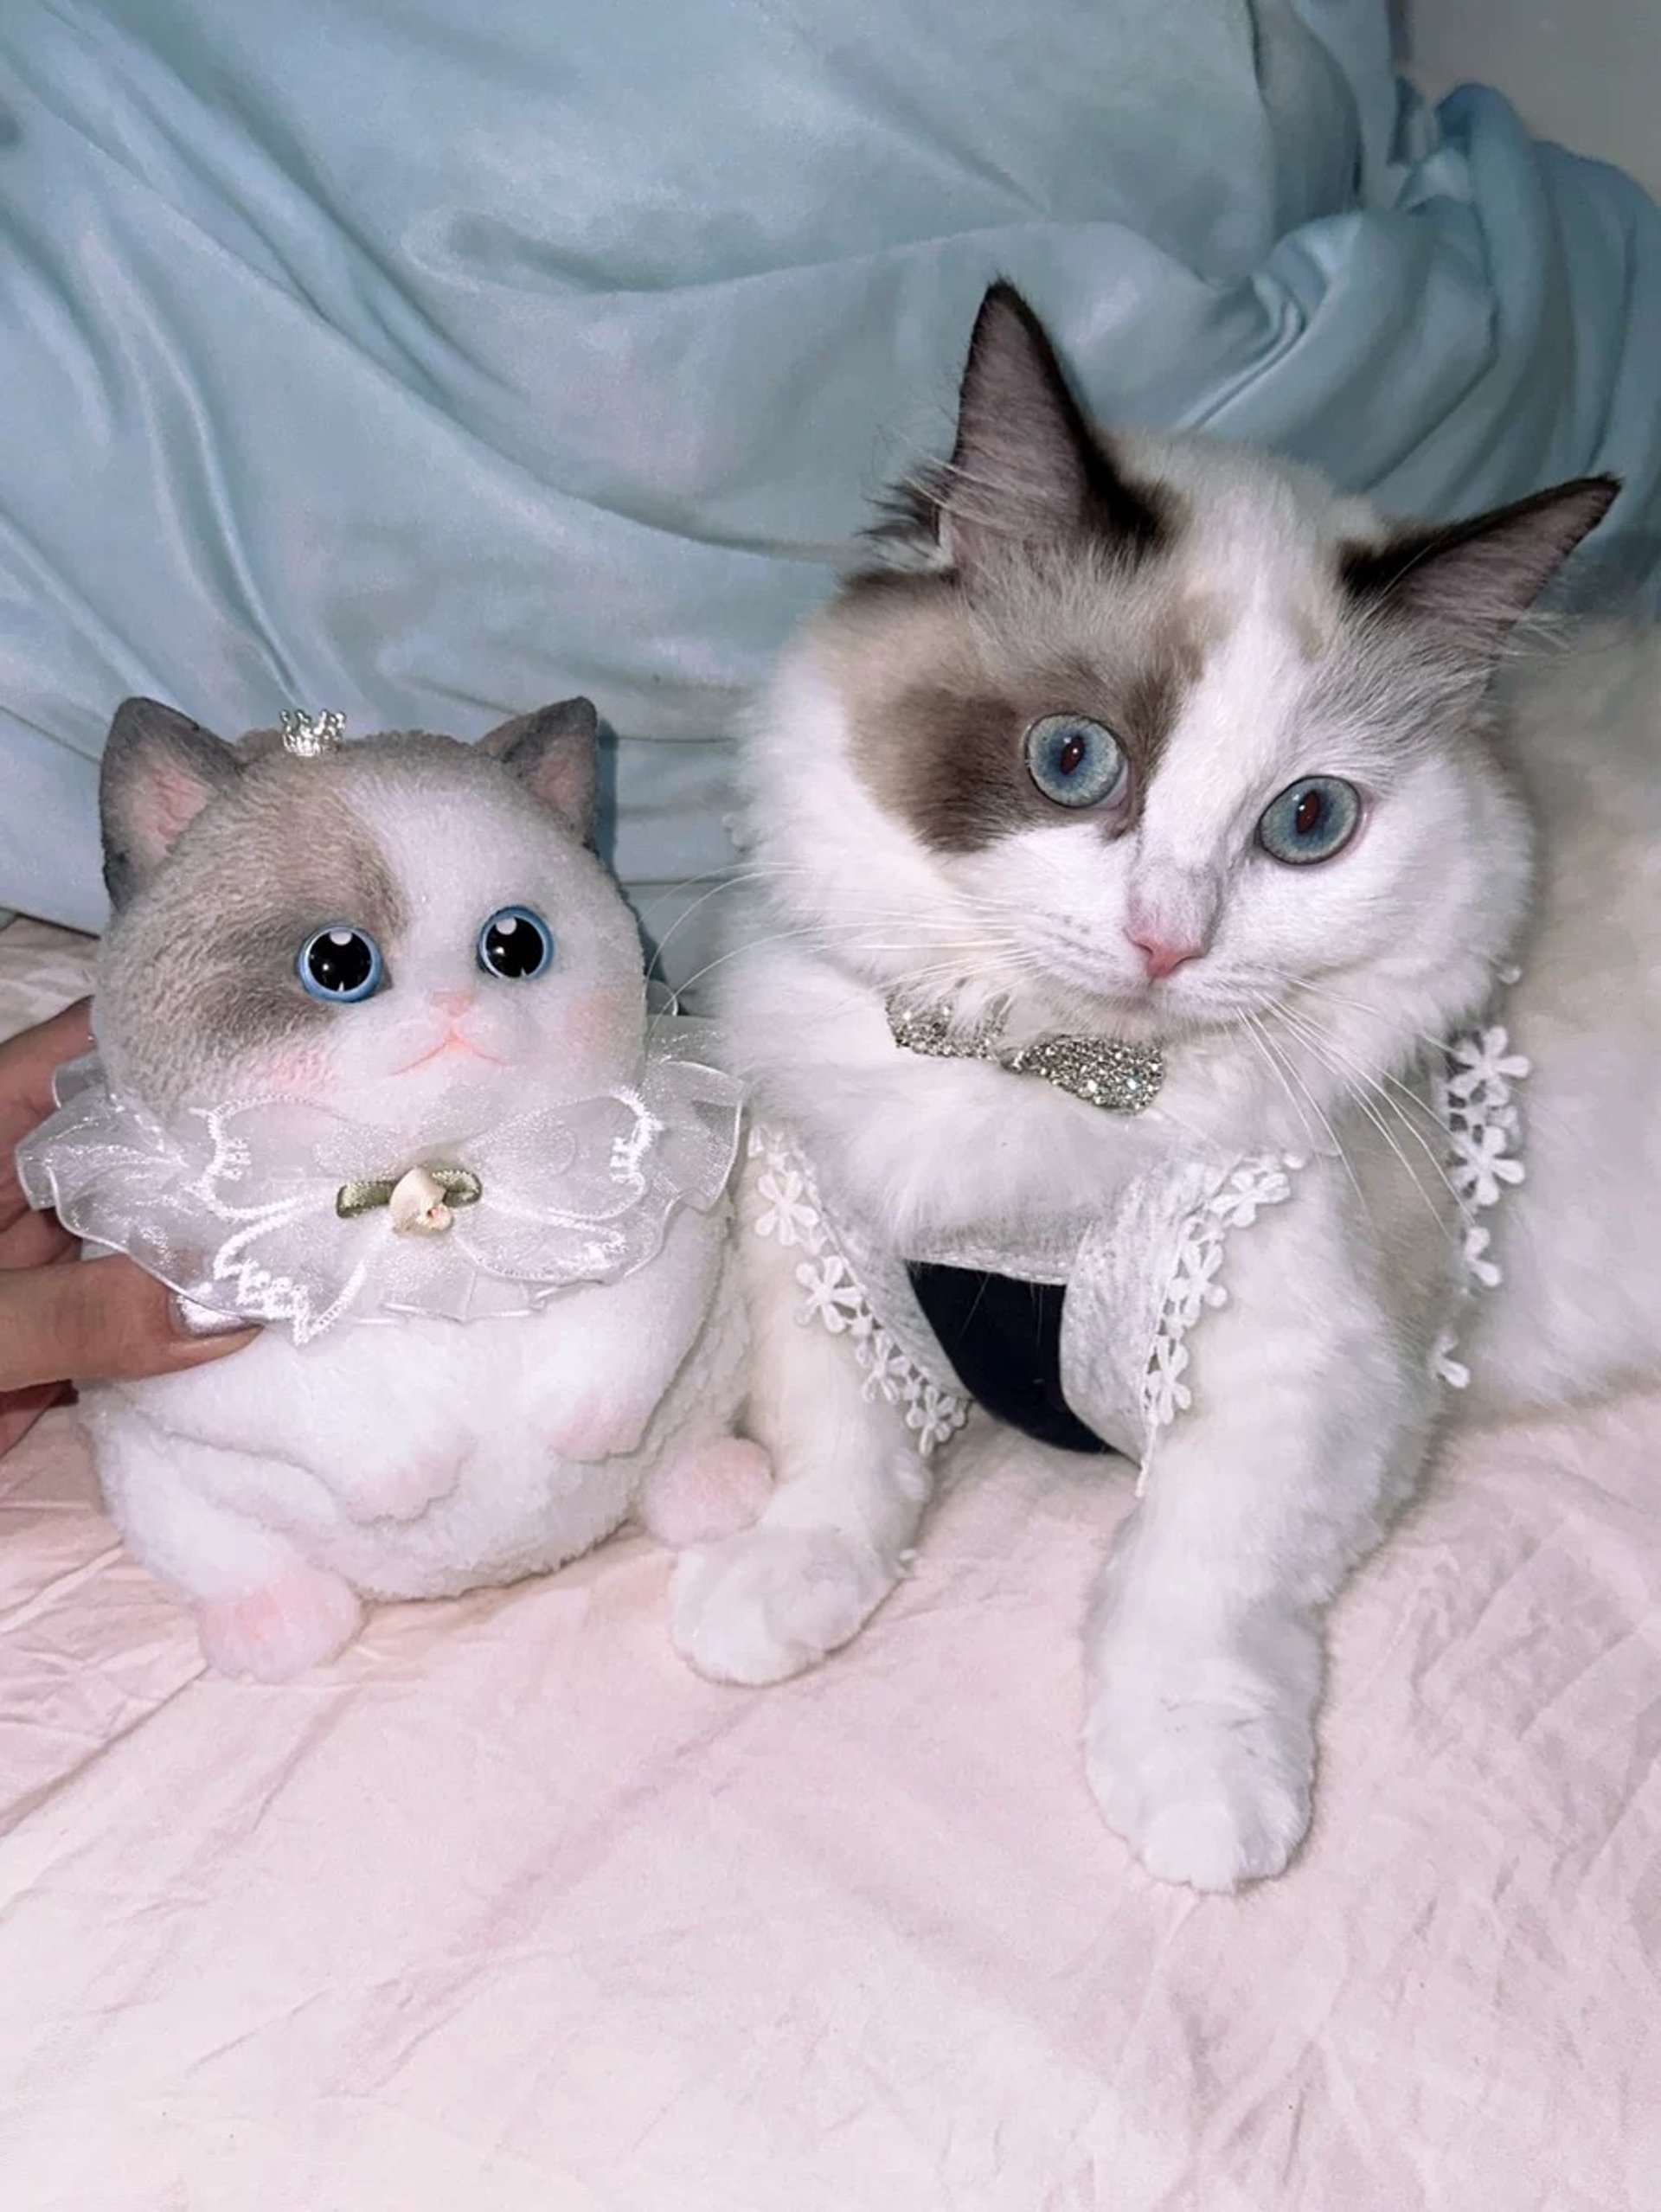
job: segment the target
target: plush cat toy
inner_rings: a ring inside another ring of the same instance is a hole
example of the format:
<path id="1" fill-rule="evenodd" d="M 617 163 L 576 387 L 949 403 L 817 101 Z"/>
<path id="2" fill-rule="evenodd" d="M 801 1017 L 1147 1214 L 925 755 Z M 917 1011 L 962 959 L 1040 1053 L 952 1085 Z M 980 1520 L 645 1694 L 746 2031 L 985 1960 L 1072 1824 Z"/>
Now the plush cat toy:
<path id="1" fill-rule="evenodd" d="M 171 1286 L 198 1326 L 266 1325 L 236 1359 L 151 1382 L 86 1389 L 82 1406 L 111 1509 L 135 1555 L 195 1603 L 204 1655 L 221 1670 L 278 1680 L 336 1655 L 359 1627 L 362 1598 L 435 1597 L 552 1568 L 596 1543 L 633 1511 L 674 1541 L 741 1521 L 766 1491 L 763 1455 L 731 1436 L 745 1345 L 727 1262 L 725 1189 L 737 1137 L 738 1086 L 710 1065 L 705 1025 L 648 1016 L 638 933 L 626 905 L 588 844 L 597 773 L 595 710 L 576 699 L 506 724 L 475 747 L 421 733 L 341 742 L 338 716 L 298 716 L 232 746 L 155 702 L 129 700 L 114 717 L 101 779 L 106 871 L 112 907 L 93 1010 L 99 1056 L 67 1072 L 58 1113 L 19 1153 L 24 1188 L 91 1243 L 123 1249 Z"/>

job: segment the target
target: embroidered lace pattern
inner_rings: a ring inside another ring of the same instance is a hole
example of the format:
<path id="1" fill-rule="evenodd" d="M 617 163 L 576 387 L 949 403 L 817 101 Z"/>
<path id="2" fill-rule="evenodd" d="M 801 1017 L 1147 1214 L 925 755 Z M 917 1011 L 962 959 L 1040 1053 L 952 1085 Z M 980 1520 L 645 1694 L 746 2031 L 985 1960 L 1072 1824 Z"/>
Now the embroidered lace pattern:
<path id="1" fill-rule="evenodd" d="M 1457 1039 L 1448 1048 L 1446 1069 L 1432 1085 L 1432 1107 L 1447 1133 L 1447 1171 L 1460 1212 L 1460 1298 L 1499 1286 L 1503 1272 L 1490 1255 L 1491 1233 L 1479 1218 L 1526 1177 L 1519 1151 L 1523 1129 L 1514 1087 L 1531 1072 L 1530 1061 L 1511 1050 L 1507 1029 L 1497 1024 Z M 1142 1399 L 1151 1440 L 1192 1402 L 1184 1376 L 1189 1357 L 1185 1338 L 1203 1311 L 1226 1304 L 1228 1293 L 1219 1279 L 1228 1234 L 1234 1227 L 1250 1227 L 1262 1207 L 1285 1202 L 1301 1158 L 1247 1160 L 1211 1198 L 1187 1217 L 1150 1354 Z M 1467 1388 L 1471 1370 L 1457 1358 L 1457 1335 L 1451 1327 L 1440 1333 L 1433 1353 L 1433 1373 L 1453 1389 Z"/>
<path id="2" fill-rule="evenodd" d="M 970 1401 L 934 1384 L 888 1331 L 826 1221 L 811 1166 L 781 1129 L 759 1125 L 748 1137 L 749 1157 L 763 1163 L 754 1188 L 760 1204 L 751 1222 L 755 1233 L 805 1253 L 794 1273 L 805 1295 L 798 1319 L 849 1337 L 866 1375 L 865 1392 L 901 1407 L 925 1455 L 948 1440 L 966 1420 Z M 1456 1039 L 1447 1048 L 1446 1070 L 1432 1083 L 1430 1106 L 1447 1134 L 1447 1174 L 1459 1206 L 1460 1229 L 1459 1299 L 1499 1286 L 1502 1272 L 1490 1253 L 1491 1232 L 1482 1219 L 1524 1177 L 1516 1087 L 1531 1071 L 1529 1060 L 1511 1049 L 1508 1031 L 1497 1023 Z M 1137 1491 L 1147 1481 L 1156 1440 L 1192 1402 L 1188 1338 L 1205 1313 L 1228 1303 L 1222 1276 L 1229 1235 L 1289 1198 L 1304 1156 L 1268 1154 L 1243 1159 L 1230 1169 L 1218 1188 L 1184 1216 L 1152 1335 L 1140 1389 L 1147 1443 Z M 1435 1375 L 1453 1389 L 1468 1386 L 1470 1370 L 1457 1358 L 1457 1333 L 1450 1327 L 1438 1339 L 1432 1356 Z"/>
<path id="3" fill-rule="evenodd" d="M 535 1312 L 568 1285 L 614 1282 L 655 1260 L 681 1208 L 711 1213 L 723 1196 L 738 1145 L 741 1092 L 736 1080 L 702 1057 L 712 1042 L 706 1025 L 687 1023 L 655 1028 L 632 1084 L 498 1119 L 488 1095 L 455 1092 L 446 1104 L 446 1124 L 433 1130 L 377 1128 L 309 1100 L 279 1096 L 183 1109 L 165 1123 L 111 1089 L 95 1055 L 58 1071 L 58 1111 L 17 1149 L 16 1173 L 30 1205 L 51 1209 L 87 1242 L 127 1253 L 197 1313 L 286 1328 L 296 1344 L 307 1344 L 343 1322 L 390 1322 L 417 1316 L 471 1322 Z M 356 1190 L 388 1192 L 416 1170 L 465 1174 L 474 1197 L 433 1235 L 404 1235 L 389 1203 L 342 1204 Z"/>
<path id="4" fill-rule="evenodd" d="M 967 1400 L 935 1384 L 904 1351 L 876 1317 L 868 1294 L 837 1245 L 824 1215 L 812 1170 L 781 1129 L 760 1124 L 749 1132 L 748 1156 L 762 1164 L 754 1188 L 759 1205 L 750 1221 L 755 1234 L 804 1253 L 793 1273 L 805 1295 L 797 1318 L 803 1325 L 820 1324 L 830 1334 L 847 1337 L 865 1375 L 864 1396 L 880 1397 L 901 1411 L 922 1456 L 929 1456 L 963 1427 L 971 1408 Z"/>
<path id="5" fill-rule="evenodd" d="M 1205 1311 L 1226 1305 L 1229 1294 L 1219 1278 L 1230 1232 L 1252 1226 L 1264 1208 L 1282 1203 L 1292 1195 L 1292 1176 L 1306 1163 L 1300 1155 L 1267 1155 L 1242 1160 L 1219 1189 L 1183 1219 L 1177 1253 L 1155 1329 L 1143 1381 L 1142 1407 L 1149 1441 L 1137 1488 L 1140 1496 L 1147 1478 L 1155 1439 L 1192 1401 L 1190 1388 L 1184 1378 L 1190 1357 L 1186 1337 Z"/>
<path id="6" fill-rule="evenodd" d="M 1507 1029 L 1495 1024 L 1455 1041 L 1449 1048 L 1446 1068 L 1432 1086 L 1432 1106 L 1448 1135 L 1447 1170 L 1461 1215 L 1461 1298 L 1499 1286 L 1503 1273 L 1489 1253 L 1491 1236 L 1480 1216 L 1498 1204 L 1505 1190 L 1523 1182 L 1526 1170 L 1519 1155 L 1523 1126 L 1514 1089 L 1531 1071 L 1529 1059 L 1511 1050 Z M 1452 1388 L 1465 1388 L 1470 1382 L 1470 1369 L 1457 1358 L 1458 1336 L 1451 1327 L 1440 1336 L 1433 1354 L 1433 1372 Z"/>

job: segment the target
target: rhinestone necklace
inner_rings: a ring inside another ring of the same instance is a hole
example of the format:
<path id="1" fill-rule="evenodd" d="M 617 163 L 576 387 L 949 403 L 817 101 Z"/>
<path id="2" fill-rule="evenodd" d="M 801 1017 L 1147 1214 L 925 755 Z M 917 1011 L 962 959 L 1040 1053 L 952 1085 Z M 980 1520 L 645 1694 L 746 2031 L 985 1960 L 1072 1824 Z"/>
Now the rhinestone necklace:
<path id="1" fill-rule="evenodd" d="M 1152 1101 L 1164 1080 L 1164 1060 L 1158 1046 L 1061 1034 L 1046 1035 L 1012 1050 L 999 1048 L 1004 1016 L 994 1014 L 968 1029 L 954 1026 L 947 1009 L 940 1005 L 918 1010 L 891 998 L 886 1010 L 892 1036 L 901 1048 L 927 1056 L 982 1060 L 1011 1072 L 1038 1076 L 1057 1088 L 1106 1112 L 1138 1113 Z"/>

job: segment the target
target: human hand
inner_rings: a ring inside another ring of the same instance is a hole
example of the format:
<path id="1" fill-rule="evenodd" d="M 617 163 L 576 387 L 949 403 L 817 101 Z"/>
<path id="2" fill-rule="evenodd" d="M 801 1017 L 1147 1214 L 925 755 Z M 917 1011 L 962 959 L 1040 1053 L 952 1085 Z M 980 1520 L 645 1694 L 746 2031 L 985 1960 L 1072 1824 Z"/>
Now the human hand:
<path id="1" fill-rule="evenodd" d="M 58 1067 L 91 1048 L 87 1004 L 83 1001 L 50 1020 L 0 1043 L 0 1454 L 5 1453 L 46 1408 L 63 1395 L 68 1380 L 129 1379 L 169 1373 L 224 1356 L 251 1342 L 256 1330 L 203 1337 L 187 1334 L 175 1320 L 169 1290 L 122 1255 L 79 1266 L 75 1241 L 52 1215 L 29 1210 L 16 1178 L 13 1155 L 17 1143 L 53 1112 L 52 1078 Z"/>

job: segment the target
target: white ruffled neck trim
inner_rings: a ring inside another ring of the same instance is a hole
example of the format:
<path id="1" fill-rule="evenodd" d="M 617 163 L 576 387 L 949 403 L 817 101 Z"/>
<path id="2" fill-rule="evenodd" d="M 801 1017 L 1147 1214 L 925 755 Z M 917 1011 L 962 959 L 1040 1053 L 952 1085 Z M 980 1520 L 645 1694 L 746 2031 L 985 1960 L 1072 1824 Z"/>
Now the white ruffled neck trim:
<path id="1" fill-rule="evenodd" d="M 429 1316 L 464 1322 L 531 1313 L 568 1285 L 617 1281 L 655 1258 L 678 1207 L 706 1211 L 721 1199 L 735 1157 L 741 1093 L 738 1081 L 713 1064 L 714 1027 L 683 1017 L 656 1021 L 633 1081 L 575 1102 L 529 1109 L 503 1122 L 450 1105 L 444 1126 L 394 1133 L 307 1101 L 277 1095 L 189 1110 L 168 1125 L 112 1091 L 94 1054 L 60 1071 L 57 1112 L 18 1148 L 18 1177 L 31 1206 L 51 1209 L 84 1241 L 126 1253 L 193 1308 L 230 1320 L 283 1326 L 302 1345 L 343 1324 Z M 386 1202 L 391 1188 L 429 1187 L 415 1170 L 467 1194 L 421 1220 Z"/>

